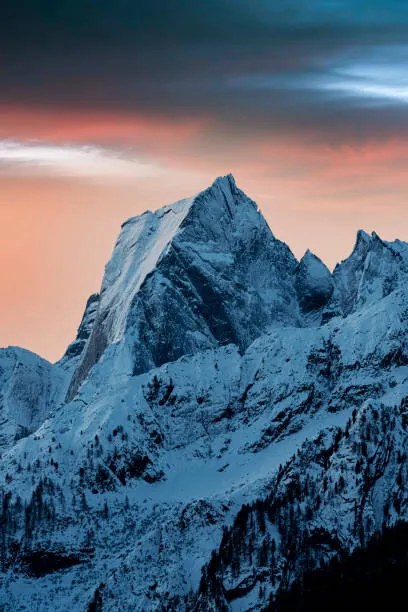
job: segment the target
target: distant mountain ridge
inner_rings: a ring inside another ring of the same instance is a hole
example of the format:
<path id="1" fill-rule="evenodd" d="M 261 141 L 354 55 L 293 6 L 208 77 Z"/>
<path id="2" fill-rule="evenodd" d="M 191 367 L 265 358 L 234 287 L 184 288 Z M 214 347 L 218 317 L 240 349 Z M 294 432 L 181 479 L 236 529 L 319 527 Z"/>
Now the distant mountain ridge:
<path id="1" fill-rule="evenodd" d="M 100 292 L 89 297 L 77 336 L 55 366 L 22 349 L 0 349 L 1 522 L 4 536 L 0 548 L 0 607 L 6 610 L 86 610 L 88 605 L 103 605 L 103 610 L 262 610 L 277 590 L 286 588 L 306 570 L 365 543 L 377 531 L 407 518 L 408 294 L 408 244 L 401 241 L 387 242 L 359 230 L 352 254 L 331 272 L 310 250 L 298 262 L 286 244 L 276 239 L 254 202 L 237 187 L 232 176 L 221 177 L 199 195 L 125 221 L 105 272 Z"/>

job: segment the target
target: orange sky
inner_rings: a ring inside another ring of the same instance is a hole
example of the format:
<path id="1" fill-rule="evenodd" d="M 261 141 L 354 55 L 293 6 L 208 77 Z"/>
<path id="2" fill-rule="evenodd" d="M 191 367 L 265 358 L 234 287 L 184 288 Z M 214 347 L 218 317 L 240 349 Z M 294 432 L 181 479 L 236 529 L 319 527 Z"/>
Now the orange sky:
<path id="1" fill-rule="evenodd" d="M 103 272 L 122 222 L 128 217 L 189 195 L 207 186 L 218 175 L 233 172 L 239 186 L 257 201 L 276 236 L 286 241 L 298 257 L 309 247 L 331 266 L 350 253 L 358 227 L 376 231 L 385 238 L 408 238 L 408 221 L 406 211 L 408 145 L 401 139 L 381 139 L 346 145 L 319 141 L 304 134 L 280 136 L 259 132 L 244 137 L 219 129 L 208 116 L 193 120 L 150 117 L 145 115 L 52 112 L 4 107 L 0 109 L 0 200 L 2 237 L 0 257 L 0 279 L 2 290 L 0 305 L 0 346 L 21 345 L 53 360 L 57 359 L 74 336 L 88 295 L 98 290 Z M 85 146 L 98 147 L 89 151 Z"/>

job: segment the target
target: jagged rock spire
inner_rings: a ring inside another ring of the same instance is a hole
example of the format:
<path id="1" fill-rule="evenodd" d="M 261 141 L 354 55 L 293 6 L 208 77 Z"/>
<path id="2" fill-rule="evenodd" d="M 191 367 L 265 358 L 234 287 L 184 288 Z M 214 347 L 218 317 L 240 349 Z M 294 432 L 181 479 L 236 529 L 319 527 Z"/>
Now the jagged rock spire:
<path id="1" fill-rule="evenodd" d="M 287 245 L 275 239 L 256 204 L 237 187 L 232 175 L 216 178 L 212 185 L 196 196 L 128 220 L 123 226 L 111 259 L 106 268 L 94 325 L 71 385 L 70 394 L 71 398 L 92 367 L 112 344 L 123 346 L 132 373 L 139 373 L 188 353 L 192 353 L 223 344 L 235 343 L 242 351 L 273 322 L 299 324 L 297 297 L 294 282 L 296 260 Z"/>

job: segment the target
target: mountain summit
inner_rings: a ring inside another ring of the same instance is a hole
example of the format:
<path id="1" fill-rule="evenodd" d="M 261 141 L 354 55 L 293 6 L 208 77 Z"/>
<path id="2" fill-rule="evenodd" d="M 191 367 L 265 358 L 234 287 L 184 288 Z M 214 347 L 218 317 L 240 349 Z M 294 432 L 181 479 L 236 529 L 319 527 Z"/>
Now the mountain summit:
<path id="1" fill-rule="evenodd" d="M 294 280 L 297 263 L 289 248 L 274 237 L 258 208 L 236 185 L 231 174 L 217 179 L 210 187 L 196 196 L 128 220 L 123 226 L 111 259 L 107 266 L 101 288 L 98 309 L 90 336 L 74 375 L 70 391 L 71 398 L 90 370 L 110 345 L 121 343 L 128 357 L 131 371 L 137 374 L 189 354 L 234 342 L 242 351 L 273 322 L 299 324 L 299 313 Z"/>
<path id="2" fill-rule="evenodd" d="M 284 601 L 286 591 L 329 562 L 350 558 L 357 547 L 366 547 L 375 534 L 408 520 L 408 328 L 408 244 L 402 241 L 388 242 L 359 230 L 352 254 L 331 272 L 310 250 L 298 262 L 286 244 L 275 238 L 254 202 L 241 191 L 230 174 L 220 178 L 198 195 L 128 220 L 123 225 L 98 293 L 89 298 L 77 335 L 55 366 L 18 347 L 0 350 L 0 608 L 6 611 L 127 610 L 234 611 L 274 609 L 275 600 Z"/>

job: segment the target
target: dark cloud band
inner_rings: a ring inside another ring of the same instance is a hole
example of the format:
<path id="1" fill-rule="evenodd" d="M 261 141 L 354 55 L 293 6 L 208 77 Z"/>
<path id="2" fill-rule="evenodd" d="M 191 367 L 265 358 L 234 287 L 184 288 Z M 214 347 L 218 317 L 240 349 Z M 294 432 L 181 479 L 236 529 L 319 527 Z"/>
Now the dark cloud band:
<path id="1" fill-rule="evenodd" d="M 86 107 L 164 115 L 201 115 L 208 112 L 226 129 L 311 130 L 328 137 L 363 133 L 374 129 L 388 133 L 403 129 L 406 122 L 406 96 L 401 81 L 407 56 L 408 4 L 400 0 L 345 0 L 336 2 L 296 0 L 257 0 L 209 0 L 202 2 L 187 0 L 38 0 L 9 0 L 0 22 L 4 69 L 0 73 L 0 104 L 26 104 L 77 109 Z M 386 74 L 380 70 L 373 77 L 372 70 L 381 65 L 395 69 Z"/>

